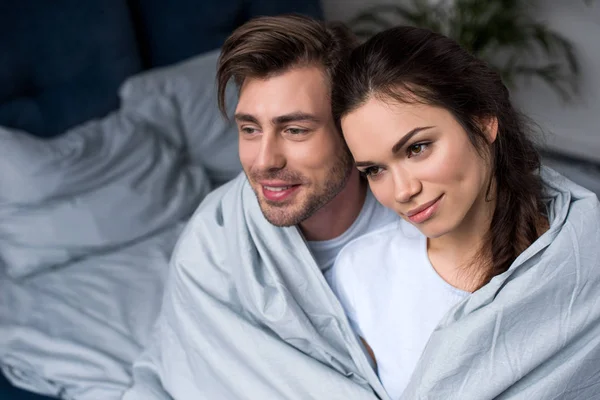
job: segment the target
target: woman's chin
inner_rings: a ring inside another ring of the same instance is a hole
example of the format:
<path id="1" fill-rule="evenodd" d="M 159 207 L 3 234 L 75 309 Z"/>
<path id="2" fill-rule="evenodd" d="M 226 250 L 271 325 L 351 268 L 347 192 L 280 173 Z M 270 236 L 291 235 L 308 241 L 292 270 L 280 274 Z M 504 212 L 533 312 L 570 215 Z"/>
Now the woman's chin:
<path id="1" fill-rule="evenodd" d="M 437 224 L 433 221 L 427 221 L 431 223 L 416 224 L 408 220 L 414 226 L 425 236 L 429 239 L 436 239 L 447 234 L 449 230 L 448 229 Z"/>

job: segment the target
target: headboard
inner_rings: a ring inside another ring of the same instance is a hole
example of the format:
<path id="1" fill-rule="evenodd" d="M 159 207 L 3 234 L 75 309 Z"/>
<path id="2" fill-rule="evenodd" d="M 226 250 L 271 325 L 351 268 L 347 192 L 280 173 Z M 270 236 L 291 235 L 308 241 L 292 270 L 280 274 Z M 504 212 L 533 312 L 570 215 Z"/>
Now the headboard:
<path id="1" fill-rule="evenodd" d="M 126 77 L 146 69 L 170 64 L 219 47 L 234 28 L 255 16 L 296 12 L 323 18 L 319 0 L 57 0 L 50 2 L 43 0 L 0 1 L 0 110 L 0 126 L 15 128 L 43 137 L 53 137 L 73 126 L 95 117 L 100 117 L 118 107 L 117 89 Z"/>

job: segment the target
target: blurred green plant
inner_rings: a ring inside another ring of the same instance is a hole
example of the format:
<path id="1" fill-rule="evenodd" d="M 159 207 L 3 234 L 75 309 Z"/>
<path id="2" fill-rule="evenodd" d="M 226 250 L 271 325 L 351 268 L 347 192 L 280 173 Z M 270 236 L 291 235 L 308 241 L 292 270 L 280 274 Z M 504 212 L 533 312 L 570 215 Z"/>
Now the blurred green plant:
<path id="1" fill-rule="evenodd" d="M 519 79 L 539 78 L 548 85 L 566 102 L 578 94 L 580 82 L 580 64 L 573 44 L 566 38 L 535 18 L 537 11 L 535 0 L 401 0 L 405 5 L 376 5 L 361 12 L 347 24 L 362 39 L 366 39 L 378 32 L 400 24 L 405 24 L 427 28 L 452 38 L 476 56 L 485 61 L 499 72 L 508 87 L 515 88 Z M 589 4 L 594 0 L 583 0 Z"/>

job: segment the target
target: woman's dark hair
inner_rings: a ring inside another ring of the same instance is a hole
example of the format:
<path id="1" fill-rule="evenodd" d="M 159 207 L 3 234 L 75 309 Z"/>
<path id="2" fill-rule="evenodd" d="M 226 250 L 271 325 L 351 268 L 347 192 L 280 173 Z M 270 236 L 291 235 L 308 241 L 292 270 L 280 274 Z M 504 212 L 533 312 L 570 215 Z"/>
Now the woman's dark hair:
<path id="1" fill-rule="evenodd" d="M 419 103 L 440 107 L 449 111 L 465 130 L 471 142 L 482 157 L 491 156 L 492 172 L 496 185 L 488 188 L 487 198 L 495 196 L 496 203 L 491 226 L 477 260 L 487 260 L 476 273 L 477 287 L 481 287 L 493 277 L 507 270 L 519 254 L 538 238 L 541 218 L 544 208 L 542 201 L 542 183 L 539 175 L 540 157 L 531 138 L 528 121 L 512 106 L 508 92 L 499 75 L 484 62 L 476 58 L 451 39 L 425 29 L 410 27 L 396 27 L 380 33 L 353 50 L 349 58 L 340 65 L 334 81 L 332 97 L 334 117 L 339 128 L 341 118 L 361 106 L 373 97 L 386 102 Z M 498 124 L 497 137 L 493 144 L 489 145 L 482 122 L 496 117 Z"/>

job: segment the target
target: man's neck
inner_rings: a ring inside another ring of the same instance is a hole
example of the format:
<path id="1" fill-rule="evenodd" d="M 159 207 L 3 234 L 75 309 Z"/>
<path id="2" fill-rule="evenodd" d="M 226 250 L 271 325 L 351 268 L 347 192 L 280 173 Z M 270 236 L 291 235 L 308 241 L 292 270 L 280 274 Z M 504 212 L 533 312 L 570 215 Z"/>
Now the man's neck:
<path id="1" fill-rule="evenodd" d="M 362 210 L 366 196 L 367 184 L 363 179 L 361 179 L 357 170 L 353 169 L 345 187 L 337 196 L 308 219 L 302 222 L 299 226 L 307 241 L 321 241 L 333 239 L 344 233 L 354 222 Z"/>

